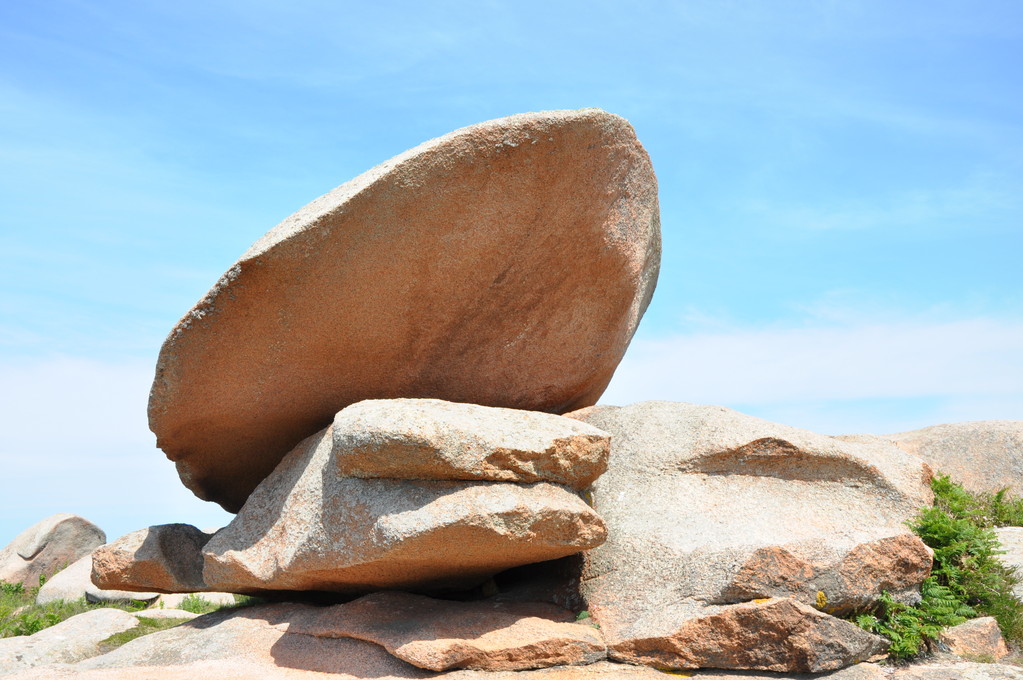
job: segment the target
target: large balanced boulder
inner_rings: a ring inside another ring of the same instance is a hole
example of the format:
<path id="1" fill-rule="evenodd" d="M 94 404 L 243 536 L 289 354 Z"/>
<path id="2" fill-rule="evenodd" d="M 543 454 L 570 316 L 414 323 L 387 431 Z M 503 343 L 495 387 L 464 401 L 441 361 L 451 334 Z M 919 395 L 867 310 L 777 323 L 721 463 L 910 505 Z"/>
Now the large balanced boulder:
<path id="1" fill-rule="evenodd" d="M 173 329 L 161 349 L 149 404 L 150 426 L 188 489 L 235 512 L 256 486 L 299 441 L 329 424 L 339 408 L 369 398 L 420 397 L 559 413 L 594 404 L 610 380 L 652 295 L 659 265 L 660 241 L 656 180 L 648 156 L 626 120 L 598 109 L 518 114 L 464 128 L 411 149 L 313 201 L 260 238 Z"/>
<path id="2" fill-rule="evenodd" d="M 922 462 L 889 444 L 855 444 L 750 417 L 720 407 L 648 401 L 627 407 L 593 407 L 571 415 L 611 433 L 613 446 L 609 469 L 593 486 L 593 507 L 607 521 L 609 541 L 584 555 L 580 588 L 583 601 L 606 636 L 609 658 L 673 668 L 709 667 L 819 673 L 862 661 L 885 647 L 883 641 L 834 616 L 871 604 L 884 590 L 909 601 L 918 595 L 918 584 L 930 573 L 930 551 L 902 523 L 931 501 L 928 470 Z"/>
<path id="3" fill-rule="evenodd" d="M 38 585 L 40 576 L 49 576 L 87 555 L 106 542 L 105 533 L 95 525 L 82 517 L 65 513 L 58 513 L 39 522 L 24 531 L 0 551 L 0 581 L 34 586 Z"/>
<path id="4" fill-rule="evenodd" d="M 301 443 L 255 491 L 236 518 L 203 546 L 203 577 L 208 589 L 243 593 L 267 590 L 325 590 L 341 592 L 366 592 L 382 588 L 409 589 L 467 588 L 511 566 L 554 559 L 591 548 L 606 540 L 606 530 L 600 517 L 576 494 L 560 486 L 542 482 L 528 484 L 476 481 L 428 481 L 352 478 L 340 474 L 330 426 Z"/>
<path id="5" fill-rule="evenodd" d="M 1023 493 L 1023 421 L 1007 421 L 979 421 L 938 425 L 908 432 L 886 435 L 881 438 L 893 441 L 898 447 L 921 458 L 934 469 L 949 475 L 973 492 L 994 492 L 1009 486 L 1018 496 Z"/>

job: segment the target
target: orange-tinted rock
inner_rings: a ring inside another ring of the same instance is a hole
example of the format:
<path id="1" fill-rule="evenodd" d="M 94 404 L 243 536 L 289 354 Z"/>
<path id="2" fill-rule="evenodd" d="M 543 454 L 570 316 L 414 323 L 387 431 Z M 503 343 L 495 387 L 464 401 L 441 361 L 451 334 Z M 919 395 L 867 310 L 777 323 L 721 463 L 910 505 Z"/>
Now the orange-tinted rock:
<path id="1" fill-rule="evenodd" d="M 586 665 L 605 657 L 605 646 L 598 630 L 590 626 L 574 623 L 570 612 L 545 604 L 516 604 L 488 602 L 455 602 L 398 592 L 382 592 L 369 595 L 349 603 L 305 612 L 302 616 L 291 620 L 288 632 L 327 637 L 350 637 L 380 644 L 396 657 L 421 668 L 437 671 L 464 668 L 493 671 L 534 669 L 562 665 Z"/>
<path id="2" fill-rule="evenodd" d="M 105 533 L 98 527 L 82 517 L 66 513 L 58 513 L 35 524 L 16 536 L 14 540 L 0 551 L 0 581 L 11 583 L 21 583 L 28 587 L 39 586 L 39 576 L 49 576 L 87 555 L 106 541 Z"/>
<path id="3" fill-rule="evenodd" d="M 941 632 L 939 639 L 952 653 L 965 658 L 979 657 L 991 660 L 998 660 L 1010 654 L 997 622 L 993 617 L 981 617 L 946 629 Z"/>
<path id="4" fill-rule="evenodd" d="M 326 425 L 345 405 L 372 398 L 421 397 L 560 413 L 595 403 L 609 382 L 653 293 L 660 254 L 657 186 L 649 159 L 626 120 L 597 109 L 516 115 L 464 128 L 423 144 L 367 172 L 299 210 L 256 242 L 172 331 L 161 350 L 149 405 L 150 426 L 188 488 L 234 512 L 294 445 Z"/>
<path id="5" fill-rule="evenodd" d="M 201 550 L 211 536 L 188 524 L 172 524 L 155 526 L 129 533 L 113 542 L 96 550 L 92 557 L 92 582 L 102 589 L 162 593 L 184 593 L 208 590 L 202 578 L 203 560 Z"/>
<path id="6" fill-rule="evenodd" d="M 608 652 L 616 660 L 677 669 L 709 667 L 718 668 L 736 668 L 785 672 L 815 673 L 841 668 L 855 662 L 863 661 L 887 648 L 887 642 L 849 623 L 788 599 L 771 600 L 724 606 L 717 611 L 689 620 L 676 631 L 650 638 L 636 638 L 613 645 Z"/>

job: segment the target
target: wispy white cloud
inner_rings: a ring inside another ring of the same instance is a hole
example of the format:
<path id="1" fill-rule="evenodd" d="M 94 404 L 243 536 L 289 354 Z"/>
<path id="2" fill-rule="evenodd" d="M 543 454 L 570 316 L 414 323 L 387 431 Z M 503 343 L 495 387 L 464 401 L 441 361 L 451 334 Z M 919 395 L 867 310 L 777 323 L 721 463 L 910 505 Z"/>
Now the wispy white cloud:
<path id="1" fill-rule="evenodd" d="M 813 428 L 818 423 L 839 431 L 870 425 L 869 402 L 874 402 L 875 431 L 895 430 L 944 421 L 974 419 L 979 415 L 978 404 L 985 404 L 992 414 L 988 418 L 1006 418 L 1023 399 L 1023 321 L 979 318 L 955 321 L 901 321 L 779 329 L 773 328 L 706 332 L 655 339 L 638 339 L 633 343 L 601 402 L 619 404 L 654 399 L 696 402 L 787 413 L 793 424 Z M 854 403 L 856 414 L 844 428 L 840 423 L 841 408 Z M 934 422 L 919 423 L 931 416 L 919 412 L 919 403 L 930 399 Z M 900 402 L 913 403 L 912 409 L 900 408 Z M 951 405 L 964 404 L 959 415 Z"/>
<path id="2" fill-rule="evenodd" d="M 111 538 L 151 524 L 185 522 L 201 526 L 222 525 L 231 517 L 217 506 L 198 500 L 179 483 L 174 467 L 157 448 L 145 421 L 148 392 L 153 372 L 151 362 L 136 360 L 107 362 L 71 357 L 0 363 L 0 455 L 5 482 L 0 515 L 0 545 L 41 518 L 59 512 L 77 513 L 98 524 Z"/>

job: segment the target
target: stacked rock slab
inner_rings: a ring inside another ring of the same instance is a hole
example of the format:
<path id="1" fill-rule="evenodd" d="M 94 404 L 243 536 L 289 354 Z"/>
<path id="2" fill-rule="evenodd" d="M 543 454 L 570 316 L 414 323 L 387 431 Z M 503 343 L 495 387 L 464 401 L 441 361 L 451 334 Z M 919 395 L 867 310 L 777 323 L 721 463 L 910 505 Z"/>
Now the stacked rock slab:
<path id="1" fill-rule="evenodd" d="M 430 400 L 381 400 L 354 405 L 338 413 L 334 424 L 300 444 L 252 494 L 236 518 L 213 536 L 141 553 L 155 561 L 143 569 L 131 555 L 148 544 L 160 547 L 162 541 L 131 535 L 96 552 L 93 580 L 102 587 L 147 590 L 205 590 L 249 593 L 273 590 L 313 590 L 357 593 L 384 588 L 425 590 L 469 588 L 508 567 L 558 558 L 597 546 L 607 538 L 602 519 L 570 488 L 580 488 L 607 466 L 608 436 L 595 427 L 557 415 Z M 152 527 L 144 536 L 169 535 L 168 527 Z"/>
<path id="2" fill-rule="evenodd" d="M 82 517 L 65 513 L 58 513 L 39 522 L 25 530 L 0 551 L 0 581 L 23 584 L 30 587 L 39 585 L 39 576 L 48 576 L 82 558 L 107 541 L 105 533 L 98 527 Z"/>
<path id="3" fill-rule="evenodd" d="M 607 639 L 610 659 L 674 668 L 718 667 L 817 673 L 849 665 L 884 649 L 884 641 L 835 616 L 869 604 L 884 590 L 910 600 L 930 570 L 930 552 L 902 523 L 931 501 L 928 470 L 922 462 L 890 445 L 850 443 L 746 416 L 720 407 L 648 401 L 627 407 L 594 407 L 571 415 L 611 433 L 614 449 L 608 470 L 593 486 L 593 505 L 608 524 L 609 540 L 586 554 L 580 585 L 582 597 Z"/>
<path id="4" fill-rule="evenodd" d="M 657 185 L 649 159 L 627 120 L 597 109 L 515 115 L 461 129 L 407 151 L 312 202 L 263 236 L 177 324 L 161 349 L 149 404 L 150 426 L 188 489 L 234 512 L 297 443 L 328 425 L 338 409 L 368 398 L 418 397 L 558 413 L 594 404 L 612 376 L 653 293 L 660 255 Z"/>

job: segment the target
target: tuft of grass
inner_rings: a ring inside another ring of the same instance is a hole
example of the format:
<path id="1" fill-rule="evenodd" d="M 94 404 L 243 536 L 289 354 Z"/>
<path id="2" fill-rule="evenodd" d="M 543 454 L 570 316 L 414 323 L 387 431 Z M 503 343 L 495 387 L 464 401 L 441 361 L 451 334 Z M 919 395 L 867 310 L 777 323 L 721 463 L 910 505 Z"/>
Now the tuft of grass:
<path id="1" fill-rule="evenodd" d="M 922 601 L 914 606 L 898 603 L 885 592 L 871 610 L 854 616 L 853 620 L 866 630 L 882 635 L 891 641 L 889 656 L 894 660 L 904 660 L 920 655 L 937 639 L 942 628 L 959 624 L 970 618 L 981 616 L 995 616 L 1006 640 L 1017 645 L 1023 642 L 1023 604 L 1011 591 L 1020 581 L 1016 572 L 995 557 L 1002 552 L 992 527 L 1023 525 L 1023 500 L 1009 500 L 1006 489 L 993 494 L 973 494 L 944 474 L 931 481 L 936 498 L 932 507 L 922 509 L 908 525 L 934 552 L 932 574 L 921 586 Z"/>
<path id="2" fill-rule="evenodd" d="M 157 619 L 139 616 L 139 624 L 130 630 L 115 634 L 100 642 L 98 646 L 101 654 L 111 651 L 137 638 L 153 633 L 168 629 L 190 620 L 188 619 Z"/>
<path id="3" fill-rule="evenodd" d="M 190 594 L 184 598 L 179 608 L 186 611 L 200 615 L 210 613 L 225 608 L 232 608 L 238 605 L 230 605 L 216 604 L 202 598 L 200 594 Z"/>

